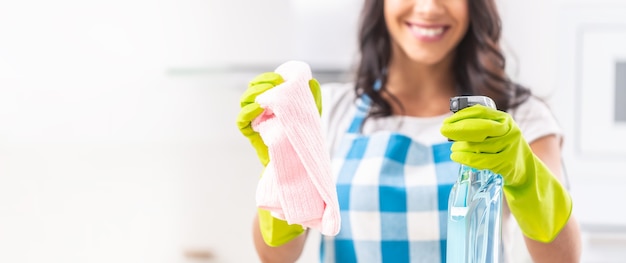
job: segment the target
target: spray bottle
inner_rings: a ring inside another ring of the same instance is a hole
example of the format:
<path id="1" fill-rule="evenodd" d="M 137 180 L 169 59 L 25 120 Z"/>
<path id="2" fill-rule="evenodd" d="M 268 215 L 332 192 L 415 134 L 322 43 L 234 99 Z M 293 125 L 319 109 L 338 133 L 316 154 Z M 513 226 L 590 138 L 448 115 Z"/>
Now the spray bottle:
<path id="1" fill-rule="evenodd" d="M 496 263 L 502 260 L 501 253 L 502 249 L 501 238 L 502 196 L 502 177 L 489 170 L 480 170 L 461 164 L 458 178 L 451 191 L 449 198 L 448 210 L 447 249 L 446 262 L 451 263 Z M 478 104 L 496 109 L 495 103 L 489 97 L 481 96 L 458 96 L 450 99 L 450 108 L 453 113 L 470 106 Z"/>

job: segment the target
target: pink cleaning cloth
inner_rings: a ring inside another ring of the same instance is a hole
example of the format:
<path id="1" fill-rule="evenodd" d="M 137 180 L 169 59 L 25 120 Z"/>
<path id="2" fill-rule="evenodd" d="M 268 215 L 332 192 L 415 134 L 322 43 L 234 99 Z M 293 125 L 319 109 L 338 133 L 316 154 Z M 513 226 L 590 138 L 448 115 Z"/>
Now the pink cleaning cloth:
<path id="1" fill-rule="evenodd" d="M 340 213 L 336 190 L 332 174 L 330 156 L 326 149 L 321 126 L 321 119 L 308 83 L 312 76 L 308 63 L 296 61 L 289 61 L 278 67 L 275 72 L 281 75 L 285 82 L 263 93 L 256 98 L 256 102 L 266 110 L 252 122 L 253 129 L 259 133 L 268 148 L 270 159 L 258 184 L 256 198 L 258 207 L 271 211 L 272 215 L 291 224 L 297 224 L 319 230 L 321 234 L 335 236 L 340 230 Z"/>

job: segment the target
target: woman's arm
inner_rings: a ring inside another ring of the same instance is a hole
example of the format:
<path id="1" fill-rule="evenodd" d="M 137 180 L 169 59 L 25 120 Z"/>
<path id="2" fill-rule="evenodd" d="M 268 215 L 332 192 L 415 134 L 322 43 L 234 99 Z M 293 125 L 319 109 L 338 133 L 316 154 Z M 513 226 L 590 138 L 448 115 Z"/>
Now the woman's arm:
<path id="1" fill-rule="evenodd" d="M 539 263 L 547 262 L 576 263 L 580 262 L 581 248 L 581 237 L 579 227 L 573 213 L 568 222 L 556 238 L 556 239 L 549 243 L 544 243 L 533 240 L 529 238 L 525 237 L 525 242 L 529 252 L 534 262 Z M 531 143 L 530 146 L 535 155 L 544 163 L 561 182 L 564 182 L 562 172 L 561 153 L 560 142 L 558 137 L 554 135 L 550 135 L 538 139 Z"/>
<path id="2" fill-rule="evenodd" d="M 264 241 L 260 231 L 258 215 L 255 215 L 253 222 L 253 238 L 255 247 L 260 260 L 264 263 L 293 263 L 299 258 L 303 250 L 308 232 L 300 235 L 282 246 L 274 247 L 267 245 Z"/>

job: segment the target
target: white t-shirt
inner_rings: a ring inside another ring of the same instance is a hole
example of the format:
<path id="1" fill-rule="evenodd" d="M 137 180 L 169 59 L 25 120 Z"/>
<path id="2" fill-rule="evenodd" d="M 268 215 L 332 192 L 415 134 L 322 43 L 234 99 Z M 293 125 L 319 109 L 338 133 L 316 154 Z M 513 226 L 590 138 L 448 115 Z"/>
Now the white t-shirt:
<path id="1" fill-rule="evenodd" d="M 322 86 L 322 121 L 328 148 L 331 153 L 338 147 L 339 142 L 351 123 L 357 109 L 353 83 L 330 83 Z M 447 113 L 439 116 L 427 117 L 393 116 L 381 118 L 371 118 L 366 121 L 362 131 L 365 134 L 383 130 L 390 130 L 410 136 L 414 140 L 427 144 L 439 143 L 447 139 L 439 132 L 444 119 L 453 113 Z M 531 143 L 537 139 L 549 135 L 556 135 L 560 138 L 562 134 L 562 130 L 547 104 L 532 95 L 528 100 L 509 112 L 517 124 L 527 142 Z M 510 258 L 516 258 L 515 262 L 525 262 L 519 258 L 531 259 L 525 247 L 521 232 L 510 212 L 508 206 L 504 201 L 502 231 L 506 262 L 513 262 Z"/>

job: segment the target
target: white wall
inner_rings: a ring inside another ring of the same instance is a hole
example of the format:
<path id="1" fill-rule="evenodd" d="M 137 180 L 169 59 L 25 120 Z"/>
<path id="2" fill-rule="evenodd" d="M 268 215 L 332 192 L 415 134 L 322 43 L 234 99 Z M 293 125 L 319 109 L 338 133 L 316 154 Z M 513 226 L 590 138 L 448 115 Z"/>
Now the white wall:
<path id="1" fill-rule="evenodd" d="M 245 81 L 235 82 L 225 76 L 176 76 L 167 72 L 178 56 L 215 49 L 210 44 L 219 42 L 210 29 L 217 26 L 211 19 L 213 1 L 65 1 L 3 1 L 0 8 L 0 120 L 0 258 L 1 262 L 192 262 L 184 253 L 212 251 L 216 262 L 254 262 L 256 258 L 249 237 L 249 228 L 254 206 L 253 194 L 259 167 L 247 143 L 234 127 L 238 97 Z"/>

